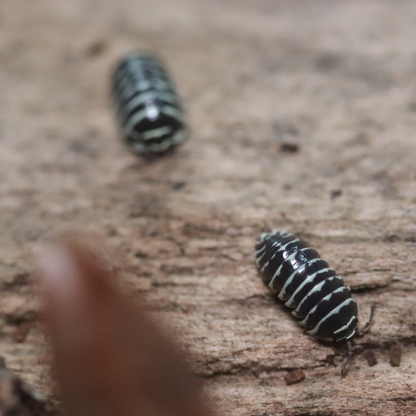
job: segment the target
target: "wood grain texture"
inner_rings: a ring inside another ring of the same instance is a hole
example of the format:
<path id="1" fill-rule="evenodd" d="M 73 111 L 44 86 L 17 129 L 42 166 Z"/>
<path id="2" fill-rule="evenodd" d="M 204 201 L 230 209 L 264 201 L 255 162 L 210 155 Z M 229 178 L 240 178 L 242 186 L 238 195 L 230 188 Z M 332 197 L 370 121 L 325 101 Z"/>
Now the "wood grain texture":
<path id="1" fill-rule="evenodd" d="M 35 240 L 53 227 L 75 227 L 96 232 L 117 254 L 124 272 L 122 285 L 130 296 L 144 296 L 172 332 L 179 334 L 195 371 L 207 380 L 207 390 L 224 415 L 413 415 L 416 397 L 416 274 L 416 172 L 415 168 L 416 88 L 416 6 L 411 3 L 288 4 L 267 2 L 78 2 L 3 2 L 0 6 L 0 143 L 0 302 L 1 306 L 0 349 L 10 367 L 41 392 L 52 396 L 45 341 L 35 323 L 23 344 L 12 339 L 16 327 L 4 321 L 13 311 L 36 308 L 34 297 L 25 277 L 32 269 L 30 257 Z M 339 375 L 346 348 L 323 344 L 306 335 L 282 304 L 264 287 L 254 265 L 253 252 L 256 237 L 269 226 L 300 234 L 356 291 L 360 321 L 365 323 L 372 304 L 376 306 L 374 322 L 368 334 L 355 341 L 356 355 L 344 380 Z M 165 58 L 188 110 L 192 133 L 188 142 L 174 156 L 149 164 L 128 153 L 117 136 L 113 115 L 109 107 L 109 75 L 116 60 L 132 48 L 155 51 Z M 287 386 L 283 378 L 288 370 L 301 368 L 307 377 L 300 383 Z M 389 347 L 398 342 L 403 348 L 400 368 L 389 365 Z M 361 350 L 372 347 L 379 363 L 370 368 Z M 298 145 L 296 153 L 280 152 L 283 143 Z"/>

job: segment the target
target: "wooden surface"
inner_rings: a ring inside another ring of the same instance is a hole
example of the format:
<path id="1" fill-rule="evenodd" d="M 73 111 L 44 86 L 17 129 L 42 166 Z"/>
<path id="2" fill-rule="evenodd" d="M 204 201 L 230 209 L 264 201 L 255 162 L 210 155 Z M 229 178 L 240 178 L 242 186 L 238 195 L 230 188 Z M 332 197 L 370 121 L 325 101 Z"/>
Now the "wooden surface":
<path id="1" fill-rule="evenodd" d="M 26 282 L 32 269 L 31 255 L 36 238 L 56 226 L 91 230 L 116 252 L 125 271 L 122 284 L 130 296 L 144 296 L 169 329 L 178 334 L 195 370 L 207 380 L 206 389 L 223 415 L 413 415 L 416 397 L 416 249 L 416 42 L 416 6 L 410 2 L 290 3 L 282 2 L 93 2 L 81 0 L 52 2 L 3 1 L 0 5 L 0 259 L 1 303 L 0 351 L 9 366 L 45 395 L 50 393 L 45 342 L 35 322 L 24 342 L 18 344 L 10 314 L 23 313 L 36 307 L 34 295 Z M 269 226 L 300 234 L 356 289 L 361 323 L 366 321 L 372 304 L 377 307 L 371 331 L 355 342 L 356 355 L 344 380 L 339 375 L 346 347 L 322 344 L 307 335 L 287 311 L 263 285 L 253 263 L 253 247 L 257 236 Z M 171 157 L 149 164 L 132 156 L 119 141 L 108 99 L 108 77 L 116 60 L 132 48 L 157 51 L 169 66 L 187 107 L 192 133 L 189 142 Z M 402 345 L 403 356 L 400 367 L 390 366 L 388 350 L 396 341 Z M 306 380 L 288 387 L 283 379 L 288 369 L 302 368 Z M 379 363 L 370 368 L 361 351 L 371 346 Z M 284 143 L 300 147 L 296 154 L 280 151 Z"/>

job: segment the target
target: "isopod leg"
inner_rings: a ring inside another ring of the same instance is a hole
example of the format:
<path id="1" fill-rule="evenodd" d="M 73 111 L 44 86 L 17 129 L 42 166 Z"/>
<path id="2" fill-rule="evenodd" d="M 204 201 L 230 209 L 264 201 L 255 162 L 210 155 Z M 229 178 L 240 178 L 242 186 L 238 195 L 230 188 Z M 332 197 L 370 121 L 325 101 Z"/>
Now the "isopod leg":
<path id="1" fill-rule="evenodd" d="M 346 369 L 353 356 L 353 350 L 352 345 L 350 341 L 347 342 L 348 351 L 348 355 L 341 367 L 341 376 L 343 376 L 345 375 Z"/>
<path id="2" fill-rule="evenodd" d="M 375 307 L 376 306 L 372 305 L 371 308 L 369 320 L 367 322 L 364 326 L 356 331 L 357 336 L 362 336 L 369 327 L 371 324 L 373 320 Z"/>

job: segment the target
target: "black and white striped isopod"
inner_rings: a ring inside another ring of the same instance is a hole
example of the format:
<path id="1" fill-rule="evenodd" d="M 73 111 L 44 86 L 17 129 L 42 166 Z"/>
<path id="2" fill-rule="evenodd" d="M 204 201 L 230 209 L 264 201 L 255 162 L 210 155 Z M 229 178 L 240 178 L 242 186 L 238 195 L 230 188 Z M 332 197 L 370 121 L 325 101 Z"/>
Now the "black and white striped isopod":
<path id="1" fill-rule="evenodd" d="M 288 233 L 273 230 L 262 234 L 257 245 L 255 255 L 257 265 L 263 277 L 264 282 L 274 291 L 278 293 L 278 297 L 289 307 L 294 309 L 292 313 L 295 317 L 301 319 L 300 324 L 306 328 L 308 333 L 319 339 L 327 341 L 335 341 L 349 340 L 356 334 L 361 334 L 369 326 L 371 319 L 362 329 L 358 330 L 357 305 L 355 299 L 351 297 L 350 288 L 344 284 L 342 277 L 336 275 L 335 270 L 329 267 L 328 263 L 320 258 L 319 254 L 305 242 Z M 348 356 L 342 367 L 343 372 L 352 356 L 352 344 L 348 341 Z"/>
<path id="2" fill-rule="evenodd" d="M 174 85 L 161 61 L 154 55 L 141 52 L 133 52 L 125 56 L 115 68 L 112 78 L 112 95 L 122 136 L 132 151 L 138 154 L 157 154 L 162 153 L 181 144 L 187 136 L 185 117 L 181 102 Z"/>

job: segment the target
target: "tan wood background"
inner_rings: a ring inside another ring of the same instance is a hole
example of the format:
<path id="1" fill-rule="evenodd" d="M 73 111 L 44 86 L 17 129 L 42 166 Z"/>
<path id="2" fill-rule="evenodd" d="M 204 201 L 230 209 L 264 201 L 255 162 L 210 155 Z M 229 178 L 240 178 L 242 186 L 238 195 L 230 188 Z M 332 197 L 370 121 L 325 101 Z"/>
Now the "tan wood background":
<path id="1" fill-rule="evenodd" d="M 26 281 L 32 270 L 31 252 L 38 236 L 55 227 L 74 227 L 95 232 L 117 252 L 125 270 L 123 285 L 131 296 L 144 296 L 172 331 L 178 333 L 194 369 L 207 380 L 206 389 L 223 415 L 414 415 L 416 395 L 416 81 L 416 5 L 411 2 L 253 2 L 155 1 L 59 1 L 3 1 L 0 5 L 0 301 L 0 353 L 11 367 L 41 392 L 50 394 L 45 342 L 35 322 L 24 343 L 17 343 L 13 336 L 16 326 L 6 322 L 11 313 L 22 313 L 36 307 L 32 291 Z M 318 342 L 309 336 L 262 284 L 253 262 L 254 239 L 269 226 L 301 234 L 356 289 L 361 321 L 366 321 L 372 303 L 377 309 L 371 331 L 355 342 L 356 356 L 344 380 L 339 375 L 346 348 Z M 192 133 L 190 140 L 174 156 L 149 164 L 128 153 L 118 138 L 108 98 L 109 74 L 117 59 L 134 48 L 158 52 L 168 64 L 187 107 Z M 306 375 L 304 382 L 287 387 L 282 377 L 292 368 L 302 368 Z M 389 365 L 388 349 L 398 341 L 404 350 L 400 368 Z M 370 369 L 361 351 L 373 347 L 379 363 Z M 297 154 L 280 151 L 284 143 L 298 145 Z"/>

